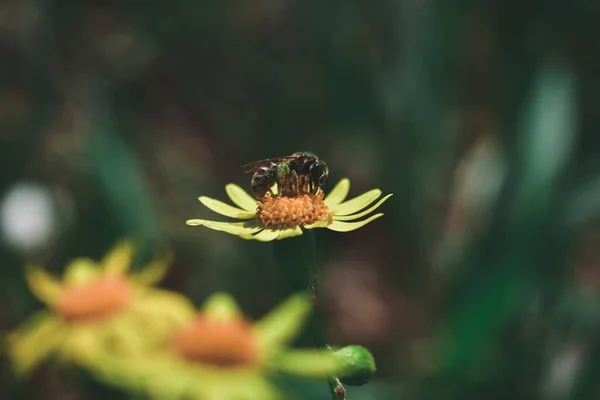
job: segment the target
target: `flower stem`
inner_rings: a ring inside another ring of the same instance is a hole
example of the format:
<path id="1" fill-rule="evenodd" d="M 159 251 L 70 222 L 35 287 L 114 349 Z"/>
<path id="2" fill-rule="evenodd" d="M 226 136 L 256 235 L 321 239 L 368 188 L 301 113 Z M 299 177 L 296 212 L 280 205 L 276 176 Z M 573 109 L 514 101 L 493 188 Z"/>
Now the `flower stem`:
<path id="1" fill-rule="evenodd" d="M 285 274 L 292 285 L 294 291 L 301 291 L 309 290 L 313 301 L 314 311 L 311 315 L 309 323 L 309 328 L 317 347 L 328 347 L 325 341 L 323 333 L 319 325 L 318 289 L 317 256 L 317 250 L 315 235 L 314 231 L 308 230 L 302 235 L 295 238 L 278 241 L 274 243 L 274 252 L 276 261 Z M 339 379 L 334 376 L 328 376 L 328 384 L 333 400 L 344 400 L 346 397 L 346 392 Z"/>
<path id="2" fill-rule="evenodd" d="M 312 275 L 316 274 L 317 257 L 316 256 L 316 244 L 314 239 L 313 232 L 310 231 L 298 237 L 274 242 L 274 255 L 277 263 L 288 279 L 292 287 L 293 291 L 303 291 L 310 290 L 313 295 L 312 290 L 313 280 Z"/>

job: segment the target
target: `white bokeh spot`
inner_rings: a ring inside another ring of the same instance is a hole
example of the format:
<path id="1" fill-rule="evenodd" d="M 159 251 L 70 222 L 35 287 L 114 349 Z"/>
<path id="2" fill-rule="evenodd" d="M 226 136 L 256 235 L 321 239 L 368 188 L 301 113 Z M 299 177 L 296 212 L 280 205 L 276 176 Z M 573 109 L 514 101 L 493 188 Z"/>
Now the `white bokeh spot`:
<path id="1" fill-rule="evenodd" d="M 48 243 L 56 227 L 55 201 L 51 191 L 48 187 L 33 182 L 21 182 L 9 188 L 0 205 L 0 221 L 3 241 L 23 252 L 29 252 L 34 251 Z"/>

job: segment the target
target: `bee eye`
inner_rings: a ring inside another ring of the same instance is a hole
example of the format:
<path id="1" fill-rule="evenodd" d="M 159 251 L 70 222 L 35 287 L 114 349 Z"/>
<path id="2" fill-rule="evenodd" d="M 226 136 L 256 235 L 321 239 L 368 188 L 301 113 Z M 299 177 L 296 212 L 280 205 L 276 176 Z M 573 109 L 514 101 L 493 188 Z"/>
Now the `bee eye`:
<path id="1" fill-rule="evenodd" d="M 316 180 L 321 181 L 326 177 L 328 173 L 326 164 L 325 163 L 321 161 L 317 161 L 310 166 L 310 172 L 311 174 Z"/>
<path id="2" fill-rule="evenodd" d="M 321 161 L 317 161 L 311 164 L 310 169 L 312 171 L 323 171 L 325 167 L 325 164 Z"/>

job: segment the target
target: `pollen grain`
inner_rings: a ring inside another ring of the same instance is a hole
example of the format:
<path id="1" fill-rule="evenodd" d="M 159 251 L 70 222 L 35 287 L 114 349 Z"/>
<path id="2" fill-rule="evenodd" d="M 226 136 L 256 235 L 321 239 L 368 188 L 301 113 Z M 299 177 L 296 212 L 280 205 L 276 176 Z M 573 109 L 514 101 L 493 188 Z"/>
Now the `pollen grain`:
<path id="1" fill-rule="evenodd" d="M 268 196 L 258 202 L 256 218 L 262 225 L 272 229 L 283 229 L 309 225 L 319 221 L 323 221 L 329 219 L 329 209 L 323 200 L 324 196 L 323 191 L 316 194 L 305 194 L 293 197 L 281 196 Z"/>
<path id="2" fill-rule="evenodd" d="M 258 362 L 258 353 L 256 340 L 251 325 L 244 320 L 226 321 L 215 321 L 199 314 L 192 323 L 175 334 L 173 341 L 173 347 L 178 355 L 188 361 L 219 368 L 227 368 L 248 367 L 254 365 Z"/>
<path id="3" fill-rule="evenodd" d="M 102 277 L 84 285 L 79 285 L 68 289 L 62 297 L 57 305 L 57 312 L 67 321 L 74 322 L 104 318 L 119 312 L 128 305 L 131 295 L 131 286 L 127 279 L 120 277 Z"/>

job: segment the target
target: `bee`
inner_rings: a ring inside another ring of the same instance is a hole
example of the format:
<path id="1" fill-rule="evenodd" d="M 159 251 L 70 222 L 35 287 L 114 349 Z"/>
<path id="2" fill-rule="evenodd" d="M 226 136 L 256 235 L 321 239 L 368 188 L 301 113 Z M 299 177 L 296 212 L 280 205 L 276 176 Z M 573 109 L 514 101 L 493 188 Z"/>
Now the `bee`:
<path id="1" fill-rule="evenodd" d="M 279 195 L 292 196 L 309 193 L 315 194 L 320 190 L 326 189 L 328 178 L 328 168 L 325 162 L 319 159 L 315 154 L 308 152 L 297 152 L 291 155 L 255 161 L 241 167 L 247 169 L 244 173 L 253 173 L 251 181 L 251 188 L 256 198 L 261 199 L 265 197 L 268 193 L 273 194 L 272 189 L 276 184 Z"/>

